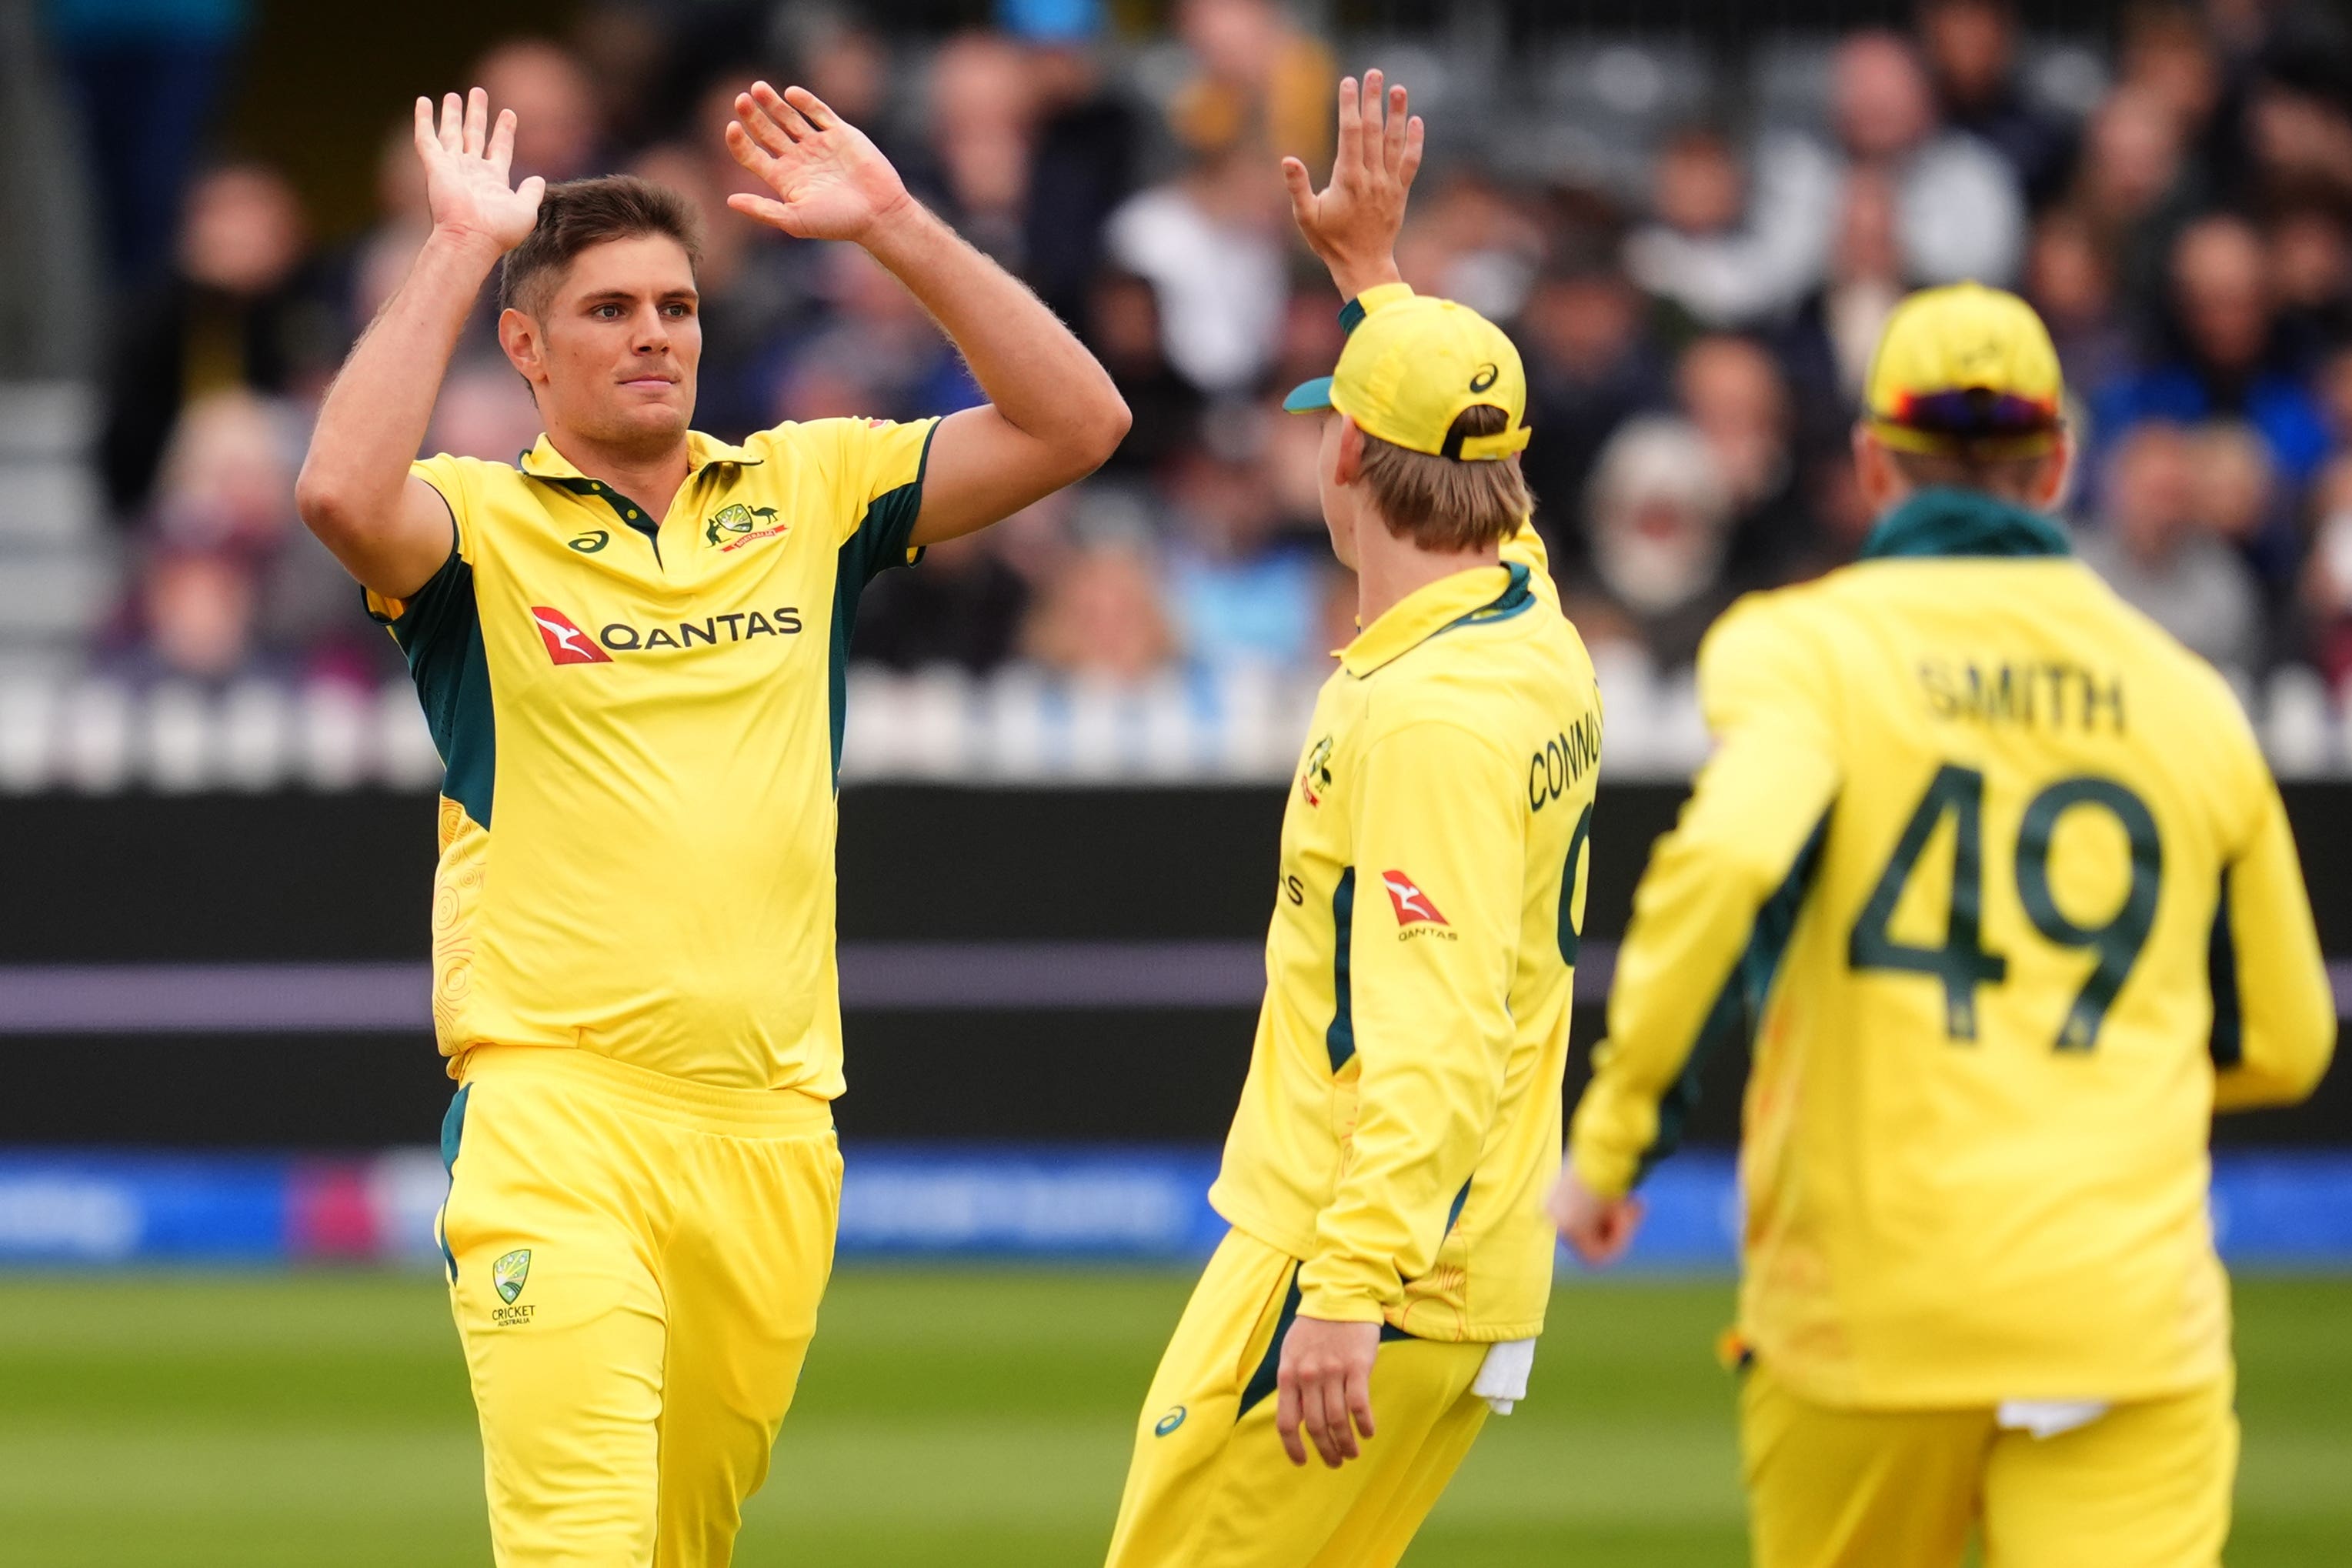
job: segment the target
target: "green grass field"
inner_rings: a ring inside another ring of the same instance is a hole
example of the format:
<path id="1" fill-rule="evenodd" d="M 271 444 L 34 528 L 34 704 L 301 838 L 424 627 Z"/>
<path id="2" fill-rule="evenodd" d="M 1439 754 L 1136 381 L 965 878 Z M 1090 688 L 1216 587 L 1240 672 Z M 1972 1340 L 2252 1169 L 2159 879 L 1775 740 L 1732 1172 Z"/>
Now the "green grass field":
<path id="1" fill-rule="evenodd" d="M 476 1436 L 440 1287 L 429 1275 L 316 1274 L 288 1277 L 0 1278 L 0 1561 L 42 1568 L 486 1564 Z M 1097 1563 L 1113 1513 L 1135 1407 L 1190 1280 L 1174 1273 L 866 1268 L 839 1276 L 767 1489 L 753 1502 L 737 1561 L 745 1565 L 1078 1565 Z M 1709 1350 L 1730 1303 L 1727 1283 L 1633 1281 L 1573 1287 L 1559 1294 L 1528 1404 L 1487 1431 L 1408 1561 L 1435 1568 L 1579 1563 L 1663 1568 L 1743 1562 L 1727 1380 Z M 2352 1561 L 2352 1280 L 2252 1281 L 2239 1288 L 2245 1454 L 2232 1568 L 2337 1568 Z"/>

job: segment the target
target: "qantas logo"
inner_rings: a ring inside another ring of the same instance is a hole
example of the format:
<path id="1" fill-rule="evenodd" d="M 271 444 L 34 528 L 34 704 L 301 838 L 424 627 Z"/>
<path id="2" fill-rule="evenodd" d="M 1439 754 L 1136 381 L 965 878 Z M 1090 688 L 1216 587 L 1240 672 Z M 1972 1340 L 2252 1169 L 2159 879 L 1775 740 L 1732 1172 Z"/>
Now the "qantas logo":
<path id="1" fill-rule="evenodd" d="M 646 627 L 618 621 L 601 626 L 593 637 L 562 612 L 547 606 L 532 606 L 530 612 L 555 666 L 614 663 L 614 654 L 691 649 L 697 647 L 747 642 L 761 637 L 791 637 L 803 631 L 803 619 L 796 606 L 785 606 L 769 611 L 735 612 Z"/>
<path id="2" fill-rule="evenodd" d="M 530 613 L 541 636 L 554 665 L 602 664 L 612 662 L 611 656 L 599 647 L 562 612 L 545 606 L 531 606 Z"/>
<path id="3" fill-rule="evenodd" d="M 1391 902 L 1401 928 L 1425 923 L 1444 928 L 1449 923 L 1413 880 L 1401 871 L 1390 870 L 1382 874 L 1383 885 Z"/>

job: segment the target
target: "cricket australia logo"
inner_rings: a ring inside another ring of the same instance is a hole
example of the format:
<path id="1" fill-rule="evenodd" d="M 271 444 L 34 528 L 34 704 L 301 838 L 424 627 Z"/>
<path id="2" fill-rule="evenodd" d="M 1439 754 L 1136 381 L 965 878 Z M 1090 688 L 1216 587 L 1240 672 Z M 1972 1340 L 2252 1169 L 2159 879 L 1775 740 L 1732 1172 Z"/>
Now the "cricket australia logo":
<path id="1" fill-rule="evenodd" d="M 494 1261 L 492 1271 L 493 1285 L 500 1298 L 509 1305 L 515 1303 L 524 1288 L 529 1277 L 532 1255 L 529 1248 L 509 1251 Z"/>
<path id="2" fill-rule="evenodd" d="M 1302 770 L 1299 784 L 1302 795 L 1308 806 L 1319 806 L 1324 795 L 1331 786 L 1333 778 L 1329 765 L 1335 744 L 1334 737 L 1327 735 L 1317 742 L 1308 753 Z"/>
<path id="3" fill-rule="evenodd" d="M 791 523 L 772 521 L 780 515 L 772 507 L 751 507 L 738 502 L 726 507 L 708 520 L 704 530 L 706 543 L 728 552 L 756 541 L 782 534 L 788 531 Z"/>

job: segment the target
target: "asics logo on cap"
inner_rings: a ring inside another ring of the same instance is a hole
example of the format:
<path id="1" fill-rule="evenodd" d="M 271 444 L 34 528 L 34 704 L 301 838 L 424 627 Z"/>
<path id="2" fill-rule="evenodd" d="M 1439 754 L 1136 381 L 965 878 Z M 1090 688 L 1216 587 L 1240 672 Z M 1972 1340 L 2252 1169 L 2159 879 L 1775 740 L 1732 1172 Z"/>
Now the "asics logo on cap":
<path id="1" fill-rule="evenodd" d="M 1492 363 L 1481 366 L 1469 383 L 1468 390 L 1474 393 L 1484 393 L 1493 386 L 1499 378 L 1499 367 Z"/>

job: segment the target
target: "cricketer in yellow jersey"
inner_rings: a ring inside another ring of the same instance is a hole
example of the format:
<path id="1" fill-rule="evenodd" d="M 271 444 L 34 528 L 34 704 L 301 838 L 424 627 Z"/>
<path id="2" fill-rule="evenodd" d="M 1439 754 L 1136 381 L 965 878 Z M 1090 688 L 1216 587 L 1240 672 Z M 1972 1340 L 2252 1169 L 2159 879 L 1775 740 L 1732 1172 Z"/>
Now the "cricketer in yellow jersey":
<path id="1" fill-rule="evenodd" d="M 2223 679 L 2076 563 L 2052 520 L 2068 458 L 2058 362 L 2042 322 L 2013 295 L 1962 284 L 1913 295 L 1891 317 L 1874 359 L 1855 458 L 1880 521 L 1853 566 L 1736 605 L 1707 638 L 1698 680 L 1717 750 L 1644 875 L 1554 1207 L 1570 1245 L 1593 1262 L 1616 1257 L 1640 1219 L 1633 1185 L 1673 1145 L 1705 1054 L 1743 1038 L 1754 1052 L 1745 1105 L 1742 1435 L 1756 1562 L 1764 1568 L 1947 1568 L 1978 1533 L 1988 1568 L 2211 1568 L 2226 1539 L 2236 1454 L 2228 1293 L 2206 1212 L 2211 1112 L 2302 1098 L 2330 1058 L 2335 1011 L 2286 816 L 2249 725 Z"/>
<path id="2" fill-rule="evenodd" d="M 789 423 L 730 446 L 688 429 L 699 350 L 693 216 L 682 198 L 639 180 L 508 184 L 513 114 L 490 126 L 485 96 L 416 108 L 435 233 L 326 400 L 299 492 L 305 518 L 352 571 L 406 654 L 446 767 L 433 930 L 436 1031 L 459 1085 L 443 1130 L 452 1182 L 438 1228 L 481 1426 L 494 1552 L 508 1568 L 701 1568 L 729 1562 L 743 1501 L 761 1485 L 812 1333 L 832 1259 L 841 1174 L 829 1104 L 844 1089 L 833 940 L 835 800 L 847 642 L 859 592 L 873 574 L 1009 513 L 1096 467 L 1125 431 L 1127 413 L 1103 370 L 1028 292 L 914 204 L 874 146 L 808 93 L 758 85 L 737 100 L 730 148 L 776 198 L 732 197 L 737 211 L 794 235 L 858 242 L 903 281 L 957 341 L 992 404 L 938 420 Z M 490 268 L 501 266 L 500 342 L 536 398 L 547 433 L 513 465 L 442 457 L 413 464 L 446 360 Z"/>
<path id="3" fill-rule="evenodd" d="M 1358 574 L 1361 629 L 1320 695 L 1286 806 L 1263 1005 L 1248 1078 L 1210 1202 L 1231 1225 L 1184 1313 L 1147 1396 L 1108 1561 L 1117 1568 L 1374 1568 L 1397 1562 L 1494 1407 L 1520 1398 L 1549 1298 L 1555 1242 L 1542 1203 L 1560 1143 L 1560 1097 L 1601 728 L 1591 666 L 1549 581 L 1514 457 L 1526 445 L 1524 370 L 1508 338 L 1463 305 L 1412 295 L 1389 256 L 1420 150 L 1421 127 L 1375 72 L 1342 84 L 1338 168 L 1319 197 L 1295 160 L 1286 165 L 1301 226 L 1347 297 L 1349 336 L 1334 375 L 1294 392 L 1289 408 L 1326 413 L 1321 498 L 1338 556 Z"/>

